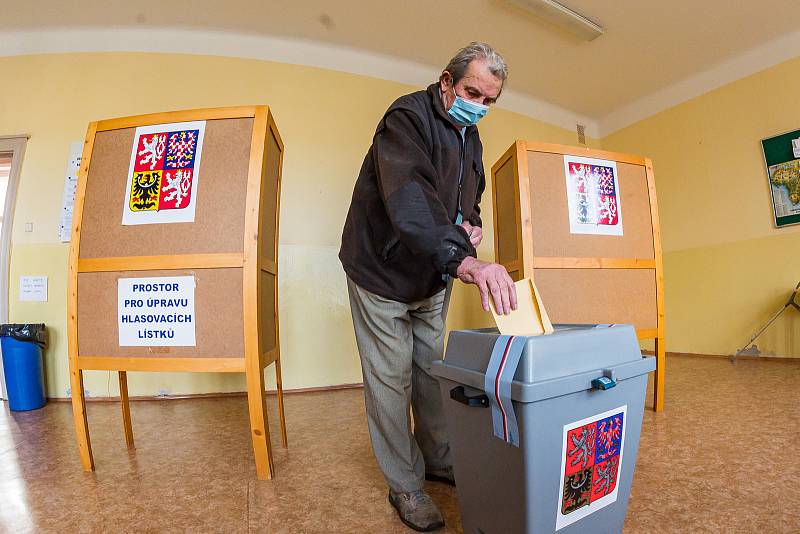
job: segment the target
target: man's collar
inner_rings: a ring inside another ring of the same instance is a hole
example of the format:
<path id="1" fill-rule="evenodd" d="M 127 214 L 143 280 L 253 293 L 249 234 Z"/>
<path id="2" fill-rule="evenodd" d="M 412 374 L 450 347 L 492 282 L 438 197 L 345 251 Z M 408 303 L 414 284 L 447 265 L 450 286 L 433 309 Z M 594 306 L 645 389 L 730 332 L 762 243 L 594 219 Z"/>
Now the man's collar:
<path id="1" fill-rule="evenodd" d="M 457 130 L 460 131 L 463 126 L 456 124 L 448 113 L 444 108 L 440 88 L 440 84 L 437 82 L 432 84 L 428 87 L 427 92 L 432 101 L 432 105 L 437 114 Z M 466 127 L 465 136 L 478 128 L 473 125 Z"/>

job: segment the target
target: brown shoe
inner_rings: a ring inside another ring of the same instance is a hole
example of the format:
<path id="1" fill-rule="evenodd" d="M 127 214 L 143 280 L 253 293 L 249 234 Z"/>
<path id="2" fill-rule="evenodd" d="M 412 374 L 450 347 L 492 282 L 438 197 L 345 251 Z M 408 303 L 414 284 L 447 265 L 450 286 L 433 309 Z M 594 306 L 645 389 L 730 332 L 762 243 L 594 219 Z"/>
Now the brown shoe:
<path id="1" fill-rule="evenodd" d="M 438 509 L 430 497 L 422 490 L 411 492 L 405 492 L 396 493 L 390 490 L 388 499 L 397 511 L 400 519 L 404 524 L 413 529 L 420 532 L 427 532 L 439 529 L 444 526 L 444 521 Z"/>
<path id="2" fill-rule="evenodd" d="M 425 472 L 425 479 L 429 481 L 444 483 L 454 487 L 456 486 L 452 466 L 447 467 L 439 469 L 433 469 Z"/>

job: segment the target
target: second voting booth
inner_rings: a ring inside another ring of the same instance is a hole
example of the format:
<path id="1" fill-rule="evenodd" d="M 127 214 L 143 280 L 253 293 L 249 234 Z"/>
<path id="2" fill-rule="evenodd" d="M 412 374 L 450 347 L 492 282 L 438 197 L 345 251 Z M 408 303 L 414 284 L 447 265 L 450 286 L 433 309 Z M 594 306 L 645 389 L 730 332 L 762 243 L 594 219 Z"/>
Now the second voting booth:
<path id="1" fill-rule="evenodd" d="M 659 220 L 652 162 L 646 157 L 585 148 L 520 140 L 514 143 L 492 167 L 495 259 L 508 270 L 514 280 L 533 278 L 554 324 L 633 324 L 639 339 L 655 339 L 657 369 L 655 374 L 654 409 L 661 412 L 664 406 L 664 371 L 665 367 L 663 270 Z"/>
<path id="2" fill-rule="evenodd" d="M 251 106 L 170 112 L 99 121 L 89 124 L 80 168 L 69 261 L 68 339 L 74 419 L 82 464 L 87 471 L 94 468 L 83 387 L 84 370 L 118 371 L 124 433 L 129 447 L 133 447 L 133 428 L 128 400 L 127 371 L 236 372 L 246 374 L 251 433 L 258 478 L 268 479 L 273 472 L 263 373 L 265 366 L 275 363 L 282 444 L 287 446 L 282 394 L 277 300 L 279 199 L 283 144 L 268 106 Z"/>

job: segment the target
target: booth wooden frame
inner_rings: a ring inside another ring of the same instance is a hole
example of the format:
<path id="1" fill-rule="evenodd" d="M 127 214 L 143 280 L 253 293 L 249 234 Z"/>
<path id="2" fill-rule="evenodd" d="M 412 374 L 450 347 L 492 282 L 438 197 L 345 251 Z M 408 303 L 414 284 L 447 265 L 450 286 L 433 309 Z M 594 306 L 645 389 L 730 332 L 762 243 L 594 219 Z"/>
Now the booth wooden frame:
<path id="1" fill-rule="evenodd" d="M 268 106 L 243 106 L 239 107 L 200 109 L 150 114 L 99 121 L 90 123 L 85 140 L 76 194 L 69 259 L 68 316 L 68 344 L 73 413 L 82 466 L 87 471 L 94 471 L 94 466 L 83 386 L 83 370 L 118 371 L 124 433 L 128 447 L 134 446 L 127 382 L 127 371 L 237 372 L 246 374 L 251 435 L 258 479 L 271 479 L 274 471 L 266 405 L 263 369 L 269 365 L 275 363 L 278 408 L 282 446 L 288 447 L 284 411 L 279 336 L 277 277 L 278 240 L 283 143 Z M 179 255 L 80 258 L 81 228 L 87 182 L 95 138 L 99 132 L 167 123 L 237 118 L 253 118 L 253 126 L 248 166 L 243 245 L 243 253 L 183 254 Z M 205 358 L 197 357 L 122 357 L 97 355 L 85 356 L 78 353 L 78 273 L 186 269 L 212 269 L 237 267 L 243 271 L 244 354 L 240 357 Z M 268 156 L 267 135 L 273 136 L 280 150 L 276 189 L 275 238 L 273 243 L 265 243 L 262 238 L 261 195 L 266 178 L 265 160 Z M 275 293 L 274 305 L 275 343 L 273 350 L 261 354 L 262 318 L 257 311 L 262 289 L 259 279 L 261 271 L 274 275 Z M 262 257 L 264 247 L 273 247 L 272 261 Z"/>
<path id="2" fill-rule="evenodd" d="M 660 225 L 652 161 L 645 157 L 582 147 L 518 140 L 504 153 L 492 167 L 492 191 L 495 258 L 499 258 L 496 175 L 497 171 L 511 161 L 517 179 L 515 183 L 516 190 L 514 195 L 517 227 L 516 245 L 518 253 L 518 260 L 501 262 L 509 272 L 519 271 L 523 278 L 534 277 L 534 269 L 654 269 L 656 293 L 653 297 L 656 303 L 657 328 L 637 329 L 638 339 L 655 339 L 656 366 L 653 409 L 661 412 L 664 408 L 665 359 L 663 262 Z M 644 167 L 650 206 L 654 258 L 555 257 L 536 257 L 533 252 L 534 232 L 532 221 L 529 169 L 527 155 L 528 151 L 587 157 L 615 161 Z"/>

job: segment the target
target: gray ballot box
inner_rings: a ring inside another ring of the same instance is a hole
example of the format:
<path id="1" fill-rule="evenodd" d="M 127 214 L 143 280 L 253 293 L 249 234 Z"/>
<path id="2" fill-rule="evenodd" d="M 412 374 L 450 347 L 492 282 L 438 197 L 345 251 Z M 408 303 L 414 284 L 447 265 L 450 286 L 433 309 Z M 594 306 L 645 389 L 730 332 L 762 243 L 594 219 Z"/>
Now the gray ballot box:
<path id="1" fill-rule="evenodd" d="M 496 329 L 453 331 L 449 336 L 445 360 L 435 362 L 431 372 L 439 378 L 449 434 L 464 534 L 565 533 L 590 533 L 621 532 L 624 523 L 638 449 L 648 374 L 655 370 L 655 358 L 642 355 L 632 325 L 557 325 L 553 334 L 534 337 L 512 338 L 498 334 Z M 514 342 L 519 359 L 515 369 L 505 369 L 507 389 L 506 403 L 494 375 L 498 354 L 507 353 Z M 508 427 L 515 428 L 509 441 Z"/>

